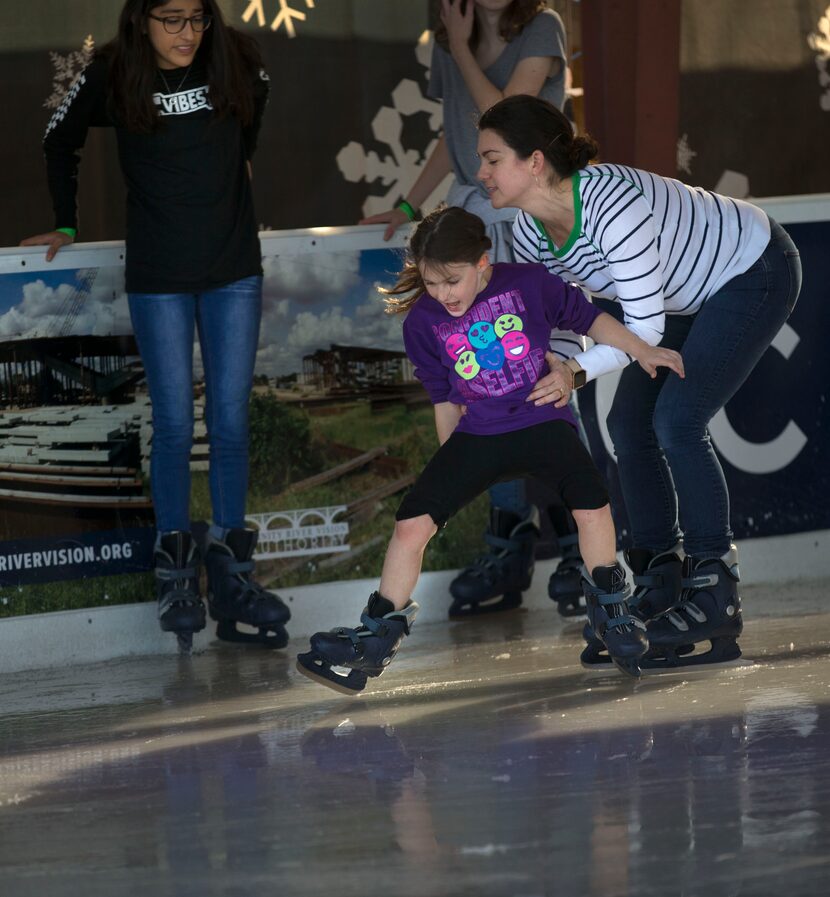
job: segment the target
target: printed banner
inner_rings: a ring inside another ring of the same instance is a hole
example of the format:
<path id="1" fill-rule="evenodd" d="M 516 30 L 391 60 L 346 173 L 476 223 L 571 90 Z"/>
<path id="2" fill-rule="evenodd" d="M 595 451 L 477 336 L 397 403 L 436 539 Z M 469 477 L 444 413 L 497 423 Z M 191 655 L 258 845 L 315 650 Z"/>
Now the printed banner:
<path id="1" fill-rule="evenodd" d="M 43 539 L 9 540 L 0 542 L 0 590 L 23 584 L 43 583 L 144 572 L 151 568 L 154 534 L 151 529 L 129 528 L 118 530 L 89 533 L 73 537 Z"/>

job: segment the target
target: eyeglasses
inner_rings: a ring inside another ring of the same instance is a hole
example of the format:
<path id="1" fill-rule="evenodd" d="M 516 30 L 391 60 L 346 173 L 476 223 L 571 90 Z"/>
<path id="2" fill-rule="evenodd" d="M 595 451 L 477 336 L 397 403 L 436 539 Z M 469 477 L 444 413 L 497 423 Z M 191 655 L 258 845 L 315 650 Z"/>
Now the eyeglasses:
<path id="1" fill-rule="evenodd" d="M 169 34 L 177 34 L 182 32 L 189 22 L 193 31 L 198 33 L 207 30 L 211 24 L 212 20 L 212 15 L 201 14 L 188 17 L 176 16 L 159 17 L 148 13 L 148 17 L 162 23 L 165 31 Z"/>

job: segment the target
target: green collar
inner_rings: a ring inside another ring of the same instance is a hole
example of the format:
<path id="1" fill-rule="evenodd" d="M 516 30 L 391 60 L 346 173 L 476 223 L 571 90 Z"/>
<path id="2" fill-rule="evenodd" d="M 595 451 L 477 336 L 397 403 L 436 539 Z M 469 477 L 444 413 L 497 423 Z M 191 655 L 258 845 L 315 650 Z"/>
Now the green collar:
<path id="1" fill-rule="evenodd" d="M 544 236 L 550 251 L 555 258 L 562 258 L 568 253 L 581 233 L 582 213 L 582 206 L 579 185 L 580 172 L 576 172 L 572 177 L 573 202 L 574 206 L 574 226 L 568 238 L 561 248 L 557 248 L 553 243 L 542 221 L 534 217 L 533 220 L 540 234 Z"/>

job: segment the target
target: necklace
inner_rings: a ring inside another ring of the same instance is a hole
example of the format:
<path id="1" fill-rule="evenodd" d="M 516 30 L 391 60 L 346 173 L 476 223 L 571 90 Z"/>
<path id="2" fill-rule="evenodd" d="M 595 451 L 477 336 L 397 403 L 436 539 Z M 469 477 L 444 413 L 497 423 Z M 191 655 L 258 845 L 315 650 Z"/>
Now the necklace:
<path id="1" fill-rule="evenodd" d="M 170 86 L 162 69 L 158 69 L 167 90 L 167 95 L 175 94 L 179 92 L 187 77 L 192 66 L 192 62 L 187 68 L 175 91 L 171 90 Z"/>

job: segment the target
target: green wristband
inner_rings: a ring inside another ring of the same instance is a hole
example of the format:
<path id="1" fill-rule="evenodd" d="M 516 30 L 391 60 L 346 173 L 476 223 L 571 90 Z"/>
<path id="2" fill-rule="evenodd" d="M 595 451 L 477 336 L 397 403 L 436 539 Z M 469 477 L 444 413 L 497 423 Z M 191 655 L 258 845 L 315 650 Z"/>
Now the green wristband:
<path id="1" fill-rule="evenodd" d="M 403 200 L 398 204 L 397 208 L 405 213 L 409 221 L 413 221 L 417 218 L 417 213 L 410 203 L 405 200 Z"/>
<path id="2" fill-rule="evenodd" d="M 70 227 L 61 227 L 59 228 L 55 228 L 56 232 L 62 233 L 69 236 L 74 240 L 77 234 L 77 229 Z"/>

